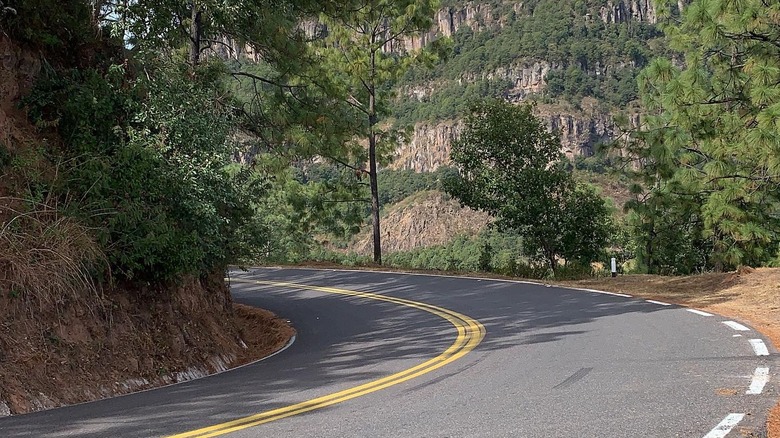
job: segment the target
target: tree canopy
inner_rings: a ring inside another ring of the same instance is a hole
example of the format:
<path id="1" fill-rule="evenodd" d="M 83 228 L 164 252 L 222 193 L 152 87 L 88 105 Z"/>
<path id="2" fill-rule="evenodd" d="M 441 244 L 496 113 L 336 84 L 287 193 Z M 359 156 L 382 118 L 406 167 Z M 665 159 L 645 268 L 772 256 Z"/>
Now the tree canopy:
<path id="1" fill-rule="evenodd" d="M 644 262 L 651 271 L 670 269 L 680 272 L 711 268 L 723 269 L 743 264 L 766 264 L 776 253 L 780 228 L 777 190 L 780 174 L 780 35 L 777 31 L 780 3 L 755 0 L 736 2 L 720 0 L 698 0 L 679 12 L 677 2 L 661 2 L 660 13 L 666 18 L 665 31 L 671 46 L 680 56 L 672 58 L 657 58 L 640 74 L 640 90 L 647 113 L 642 130 L 636 133 L 630 155 L 641 165 L 637 177 L 637 199 L 632 205 L 636 227 L 645 230 L 637 235 L 642 242 Z M 668 244 L 671 239 L 683 242 L 698 241 L 705 254 L 690 251 L 685 256 Z M 667 254 L 661 254 L 659 248 L 665 248 Z"/>
<path id="2" fill-rule="evenodd" d="M 590 189 L 576 185 L 563 165 L 559 138 L 544 126 L 533 114 L 533 106 L 528 104 L 517 106 L 501 101 L 490 101 L 475 105 L 467 119 L 461 137 L 453 143 L 451 157 L 460 170 L 459 174 L 445 183 L 446 191 L 469 207 L 486 211 L 497 218 L 497 226 L 517 231 L 524 239 L 524 248 L 531 255 L 543 259 L 554 272 L 557 268 L 559 259 L 588 263 L 596 258 L 608 242 L 608 211 L 603 200 Z"/>

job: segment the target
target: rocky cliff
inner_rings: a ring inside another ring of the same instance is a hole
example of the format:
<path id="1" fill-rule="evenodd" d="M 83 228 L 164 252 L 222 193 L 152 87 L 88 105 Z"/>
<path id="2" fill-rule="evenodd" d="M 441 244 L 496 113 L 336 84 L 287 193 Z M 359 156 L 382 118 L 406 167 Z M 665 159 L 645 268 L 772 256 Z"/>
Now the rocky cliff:
<path id="1" fill-rule="evenodd" d="M 403 45 L 408 51 L 422 48 L 429 42 L 440 37 L 450 37 L 458 31 L 461 27 L 466 26 L 477 32 L 493 27 L 503 27 L 507 22 L 507 16 L 527 13 L 523 10 L 523 1 L 504 0 L 497 2 L 480 2 L 470 1 L 457 5 L 443 8 L 435 15 L 433 28 L 428 32 L 418 37 L 407 40 Z M 657 20 L 656 10 L 652 0 L 608 0 L 599 10 L 598 18 L 605 23 L 620 23 L 632 21 L 655 24 Z"/>
<path id="2" fill-rule="evenodd" d="M 616 1 L 610 0 L 600 9 L 600 19 L 606 23 L 619 23 L 631 21 L 655 24 L 657 21 L 656 11 L 652 0 L 620 0 Z"/>
<path id="3" fill-rule="evenodd" d="M 438 78 L 404 86 L 399 93 L 402 98 L 430 105 L 441 91 L 455 89 L 454 84 L 461 87 L 477 83 L 499 83 L 503 90 L 502 97 L 511 102 L 518 103 L 547 92 L 547 75 L 557 71 L 560 76 L 570 65 L 527 56 L 517 51 L 513 62 L 486 70 L 471 70 L 454 77 L 440 72 Z M 569 157 L 592 155 L 598 144 L 613 140 L 618 132 L 613 121 L 613 113 L 624 108 L 612 108 L 585 93 L 581 102 L 563 104 L 558 100 L 538 105 L 537 114 L 551 130 L 560 134 L 563 152 Z M 535 14 L 534 10 L 516 1 L 488 2 L 475 2 L 471 1 L 442 9 L 437 15 L 434 28 L 427 34 L 406 43 L 407 49 L 415 49 L 423 46 L 427 41 L 444 36 L 450 37 L 463 27 L 470 27 L 474 33 L 492 29 L 494 35 L 500 35 L 507 22 L 523 14 Z M 448 162 L 451 141 L 458 136 L 462 125 L 458 120 L 417 120 L 410 140 L 398 148 L 392 168 L 431 171 Z M 608 0 L 600 3 L 590 2 L 584 21 L 600 20 L 606 25 L 614 25 L 617 32 L 621 24 L 633 22 L 651 25 L 657 23 L 657 14 L 652 0 Z M 599 78 L 617 77 L 623 69 L 637 69 L 638 65 L 633 58 L 578 64 L 584 75 Z M 639 120 L 632 120 L 636 127 Z"/>
<path id="4" fill-rule="evenodd" d="M 593 155 L 598 144 L 613 140 L 619 132 L 610 113 L 598 110 L 593 99 L 584 99 L 583 105 L 578 109 L 547 105 L 537 105 L 537 116 L 546 123 L 549 129 L 559 134 L 563 152 L 568 158 Z M 390 167 L 394 169 L 410 169 L 419 172 L 428 172 L 436 170 L 440 166 L 450 164 L 449 156 L 452 141 L 458 138 L 463 126 L 461 121 L 448 120 L 443 122 L 417 124 L 410 140 L 395 151 L 394 159 Z M 634 126 L 639 126 L 639 116 L 635 114 L 630 117 L 630 123 Z"/>

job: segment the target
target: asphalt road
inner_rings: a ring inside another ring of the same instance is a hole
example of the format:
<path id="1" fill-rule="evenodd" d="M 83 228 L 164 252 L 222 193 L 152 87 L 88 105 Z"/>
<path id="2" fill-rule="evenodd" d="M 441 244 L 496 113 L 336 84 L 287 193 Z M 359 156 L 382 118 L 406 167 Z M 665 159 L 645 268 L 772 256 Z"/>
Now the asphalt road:
<path id="1" fill-rule="evenodd" d="M 467 315 L 484 324 L 486 335 L 475 349 L 443 366 L 356 398 L 224 435 L 237 437 L 723 437 L 731 424 L 736 424 L 728 436 L 762 436 L 767 412 L 778 398 L 776 350 L 760 334 L 750 328 L 724 324 L 725 317 L 700 315 L 681 308 L 613 295 L 501 281 L 380 273 L 270 268 L 234 274 L 234 278 L 297 283 L 366 292 L 425 303 Z M 423 364 L 449 350 L 461 336 L 450 320 L 423 309 L 362 297 L 350 297 L 323 291 L 240 282 L 233 285 L 235 301 L 266 308 L 291 320 L 299 334 L 288 350 L 261 362 L 211 377 L 132 395 L 28 415 L 0 418 L 0 437 L 148 437 L 178 434 L 301 403 L 370 383 Z M 770 379 L 760 390 L 768 367 Z M 765 344 L 769 354 L 758 356 Z"/>

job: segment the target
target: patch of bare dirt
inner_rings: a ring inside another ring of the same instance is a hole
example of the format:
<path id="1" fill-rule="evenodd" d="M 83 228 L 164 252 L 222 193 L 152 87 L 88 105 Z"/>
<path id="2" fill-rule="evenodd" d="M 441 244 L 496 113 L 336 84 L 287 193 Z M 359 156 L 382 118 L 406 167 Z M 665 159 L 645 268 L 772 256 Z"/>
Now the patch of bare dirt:
<path id="1" fill-rule="evenodd" d="M 760 268 L 756 269 L 744 267 L 730 273 L 714 273 L 682 277 L 668 277 L 648 275 L 628 275 L 615 278 L 604 278 L 558 283 L 567 286 L 591 288 L 614 292 L 625 293 L 649 299 L 655 299 L 709 311 L 747 322 L 768 337 L 775 346 L 780 346 L 780 268 Z M 770 413 L 767 424 L 768 438 L 780 438 L 780 403 Z"/>
<path id="2" fill-rule="evenodd" d="M 267 311 L 233 304 L 228 290 L 220 274 L 211 278 L 187 280 L 176 285 L 106 291 L 102 296 L 82 297 L 80 301 L 67 296 L 40 307 L 24 295 L 0 287 L 0 407 L 13 415 L 102 398 L 182 381 L 220 371 L 264 357 L 283 347 L 295 332 L 288 323 Z"/>
<path id="3" fill-rule="evenodd" d="M 491 220 L 489 215 L 463 207 L 455 200 L 447 198 L 444 193 L 437 191 L 427 191 L 415 194 L 394 205 L 389 206 L 382 219 L 382 234 L 383 250 L 388 253 L 444 244 L 457 235 L 463 234 L 473 236 L 483 229 Z M 356 237 L 355 242 L 349 249 L 360 254 L 370 254 L 372 246 L 370 229 L 365 229 Z"/>

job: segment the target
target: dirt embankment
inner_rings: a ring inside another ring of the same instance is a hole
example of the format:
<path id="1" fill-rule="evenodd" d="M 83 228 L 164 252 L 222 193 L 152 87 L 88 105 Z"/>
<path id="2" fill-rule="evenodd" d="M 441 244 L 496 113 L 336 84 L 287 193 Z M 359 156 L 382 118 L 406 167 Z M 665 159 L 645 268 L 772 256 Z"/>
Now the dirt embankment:
<path id="1" fill-rule="evenodd" d="M 47 302 L 38 302 L 36 297 L 10 292 L 1 286 L 0 305 L 0 414 L 18 414 L 111 396 L 196 378 L 255 360 L 281 348 L 294 333 L 289 324 L 264 310 L 234 305 L 221 274 L 208 279 L 189 279 L 170 287 L 119 288 L 96 295 L 88 291 L 82 296 L 62 296 Z"/>
<path id="2" fill-rule="evenodd" d="M 36 208 L 23 210 L 20 198 L 26 183 L 25 172 L 53 172 L 54 166 L 42 160 L 13 165 L 9 161 L 10 154 L 25 158 L 25 152 L 50 145 L 57 139 L 38 132 L 17 104 L 41 71 L 40 55 L 16 45 L 0 31 L 0 416 L 23 413 L 111 396 L 190 379 L 242 364 L 264 356 L 282 347 L 295 332 L 286 322 L 263 310 L 234 305 L 220 271 L 207 278 L 188 278 L 174 284 L 152 286 L 126 285 L 106 286 L 94 283 L 90 275 L 90 262 L 101 263 L 101 254 L 88 229 L 61 214 L 54 203 L 36 201 Z"/>

